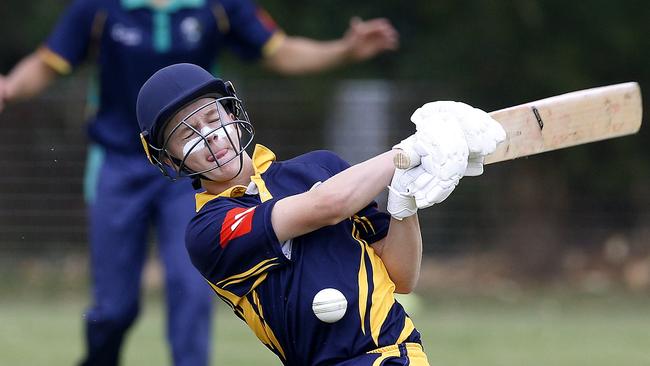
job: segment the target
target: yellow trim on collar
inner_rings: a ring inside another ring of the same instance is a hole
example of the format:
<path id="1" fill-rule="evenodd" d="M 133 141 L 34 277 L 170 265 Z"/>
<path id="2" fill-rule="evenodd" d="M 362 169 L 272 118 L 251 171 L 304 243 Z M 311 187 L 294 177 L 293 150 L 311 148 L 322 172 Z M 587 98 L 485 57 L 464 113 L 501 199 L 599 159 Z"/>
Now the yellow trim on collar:
<path id="1" fill-rule="evenodd" d="M 255 175 L 251 177 L 251 181 L 257 186 L 261 202 L 265 202 L 273 198 L 273 197 L 267 188 L 264 181 L 260 175 L 266 172 L 271 165 L 276 159 L 275 154 L 269 149 L 261 144 L 257 144 L 254 151 L 252 159 L 255 173 Z"/>
<path id="2" fill-rule="evenodd" d="M 286 34 L 281 31 L 276 31 L 267 41 L 263 46 L 262 53 L 263 57 L 269 57 L 276 53 L 286 38 Z"/>
<path id="3" fill-rule="evenodd" d="M 273 162 L 276 160 L 276 155 L 268 148 L 260 144 L 256 144 L 253 154 L 252 160 L 254 169 L 256 175 L 265 173 Z"/>
<path id="4" fill-rule="evenodd" d="M 251 177 L 251 181 L 255 183 L 258 188 L 261 201 L 264 202 L 273 198 L 260 175 L 268 170 L 271 165 L 276 159 L 276 155 L 268 148 L 260 144 L 256 144 L 253 154 L 252 161 L 255 174 Z M 235 185 L 216 195 L 205 192 L 198 193 L 195 195 L 196 205 L 196 212 L 200 211 L 204 205 L 210 201 L 219 197 L 230 197 L 228 198 L 240 197 L 244 195 L 248 187 L 241 185 Z"/>
<path id="5" fill-rule="evenodd" d="M 64 75 L 69 74 L 72 70 L 71 64 L 63 57 L 51 50 L 46 46 L 42 46 L 37 50 L 37 54 L 40 59 L 46 64 L 60 74 Z"/>

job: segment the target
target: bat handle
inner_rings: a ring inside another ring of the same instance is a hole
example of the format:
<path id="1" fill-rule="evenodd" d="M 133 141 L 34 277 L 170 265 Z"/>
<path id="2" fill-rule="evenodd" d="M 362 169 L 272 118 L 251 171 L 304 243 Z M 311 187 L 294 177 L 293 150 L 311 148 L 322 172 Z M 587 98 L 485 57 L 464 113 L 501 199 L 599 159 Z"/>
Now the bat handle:
<path id="1" fill-rule="evenodd" d="M 393 161 L 396 168 L 400 169 L 404 169 L 404 170 L 412 168 L 420 164 L 420 156 L 416 153 L 409 154 L 404 150 L 400 151 L 394 156 Z"/>

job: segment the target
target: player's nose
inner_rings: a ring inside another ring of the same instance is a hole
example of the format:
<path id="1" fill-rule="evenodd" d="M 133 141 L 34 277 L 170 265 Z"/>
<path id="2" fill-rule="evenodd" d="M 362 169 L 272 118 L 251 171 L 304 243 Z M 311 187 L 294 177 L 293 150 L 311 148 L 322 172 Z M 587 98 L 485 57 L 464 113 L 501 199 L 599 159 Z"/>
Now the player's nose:
<path id="1" fill-rule="evenodd" d="M 204 138 L 209 141 L 217 140 L 218 135 L 217 130 L 214 129 L 206 125 L 204 125 L 201 129 L 200 131 Z"/>

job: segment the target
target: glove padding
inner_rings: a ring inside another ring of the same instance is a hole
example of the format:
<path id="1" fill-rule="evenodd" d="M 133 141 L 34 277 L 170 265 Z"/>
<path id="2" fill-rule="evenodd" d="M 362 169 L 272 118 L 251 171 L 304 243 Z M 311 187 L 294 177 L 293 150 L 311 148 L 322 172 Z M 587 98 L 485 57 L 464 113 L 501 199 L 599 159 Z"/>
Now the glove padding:
<path id="1" fill-rule="evenodd" d="M 423 135 L 430 139 L 444 131 L 441 126 L 457 125 L 462 130 L 468 149 L 467 165 L 463 176 L 477 176 L 483 173 L 483 162 L 485 157 L 496 150 L 496 146 L 506 138 L 506 134 L 502 126 L 487 113 L 479 109 L 460 102 L 446 101 L 438 101 L 424 104 L 413 113 L 411 120 L 416 126 L 416 135 Z"/>
<path id="2" fill-rule="evenodd" d="M 388 211 L 397 219 L 409 216 L 416 212 L 409 198 L 414 199 L 416 208 L 425 208 L 441 202 L 449 196 L 462 177 L 467 165 L 467 147 L 463 139 L 457 139 L 456 144 L 447 143 L 443 144 L 438 142 L 429 144 L 422 141 L 417 136 L 413 135 L 394 147 L 403 150 L 409 154 L 417 154 L 420 158 L 421 164 L 408 170 L 396 169 L 389 190 Z M 449 138 L 446 142 L 452 141 Z"/>
<path id="3" fill-rule="evenodd" d="M 418 208 L 414 197 L 409 195 L 398 192 L 398 191 L 390 185 L 388 187 L 389 191 L 387 203 L 387 210 L 391 215 L 394 218 L 400 221 L 405 218 L 413 215 L 416 213 Z"/>

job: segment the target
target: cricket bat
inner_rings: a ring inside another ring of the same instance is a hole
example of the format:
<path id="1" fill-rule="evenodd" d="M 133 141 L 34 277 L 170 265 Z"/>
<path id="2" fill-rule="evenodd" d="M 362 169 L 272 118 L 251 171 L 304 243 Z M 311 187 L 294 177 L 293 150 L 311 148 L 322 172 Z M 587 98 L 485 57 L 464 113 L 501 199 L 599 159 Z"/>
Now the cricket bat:
<path id="1" fill-rule="evenodd" d="M 642 101 L 639 85 L 635 82 L 624 83 L 577 91 L 491 112 L 490 116 L 502 125 L 507 134 L 506 138 L 493 153 L 487 156 L 484 163 L 489 164 L 582 144 L 638 133 L 642 122 Z M 410 157 L 405 153 L 399 153 L 393 158 L 396 168 L 406 169 L 419 165 L 418 157 Z"/>

